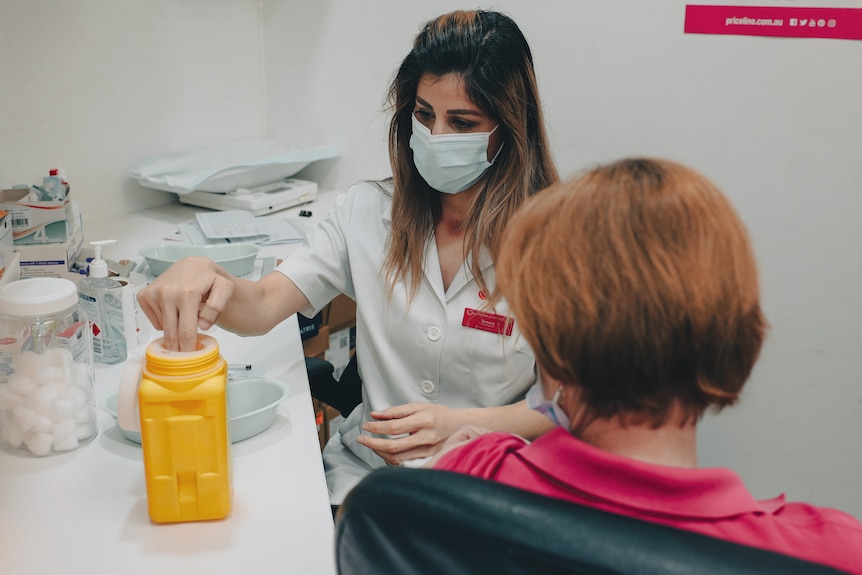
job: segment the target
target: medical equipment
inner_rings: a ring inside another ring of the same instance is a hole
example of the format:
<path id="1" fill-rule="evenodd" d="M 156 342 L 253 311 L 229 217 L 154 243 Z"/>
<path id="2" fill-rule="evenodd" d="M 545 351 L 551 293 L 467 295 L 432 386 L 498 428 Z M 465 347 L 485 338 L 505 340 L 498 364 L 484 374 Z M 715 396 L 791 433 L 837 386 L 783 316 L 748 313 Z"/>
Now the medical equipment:
<path id="1" fill-rule="evenodd" d="M 316 195 L 318 187 L 316 182 L 291 178 L 286 178 L 281 181 L 253 188 L 240 188 L 233 192 L 224 193 L 197 191 L 178 195 L 180 202 L 217 210 L 245 210 L 256 216 L 282 210 L 311 202 Z"/>

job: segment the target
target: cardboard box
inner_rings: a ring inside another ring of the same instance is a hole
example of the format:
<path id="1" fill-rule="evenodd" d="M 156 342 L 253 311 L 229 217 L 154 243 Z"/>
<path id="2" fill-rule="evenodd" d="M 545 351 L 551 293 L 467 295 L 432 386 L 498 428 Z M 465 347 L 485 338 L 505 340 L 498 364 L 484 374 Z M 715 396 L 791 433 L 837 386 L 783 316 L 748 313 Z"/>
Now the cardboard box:
<path id="1" fill-rule="evenodd" d="M 322 311 L 310 319 L 301 314 L 297 315 L 301 339 L 304 340 L 314 337 L 319 333 L 319 329 L 323 322 L 322 319 Z"/>
<path id="2" fill-rule="evenodd" d="M 20 269 L 19 262 L 20 256 L 17 252 L 13 252 L 12 256 L 8 262 L 0 279 L 0 286 L 13 281 L 20 279 Z"/>
<path id="3" fill-rule="evenodd" d="M 327 326 L 321 326 L 316 336 L 306 339 L 302 343 L 305 356 L 325 359 L 325 353 L 329 346 L 329 330 Z"/>
<path id="4" fill-rule="evenodd" d="M 25 201 L 30 189 L 9 189 L 0 191 L 0 209 L 9 213 L 11 218 L 13 241 L 16 245 L 26 245 L 65 244 L 69 238 L 68 230 L 73 227 L 72 209 L 68 195 L 63 201 Z"/>
<path id="5" fill-rule="evenodd" d="M 319 441 L 321 452 L 329 438 L 329 429 L 326 420 L 326 416 L 323 403 L 316 399 L 313 399 L 313 406 Z"/>
<path id="6" fill-rule="evenodd" d="M 334 432 L 337 425 L 340 425 L 340 421 L 342 420 L 340 412 L 334 408 L 316 399 L 313 399 L 313 406 L 320 447 L 322 451 Z"/>
<path id="7" fill-rule="evenodd" d="M 61 244 L 14 245 L 20 257 L 20 273 L 22 278 L 33 277 L 62 277 L 76 281 L 82 276 L 69 272 L 83 246 L 83 228 L 79 219 L 67 240 Z"/>
<path id="8" fill-rule="evenodd" d="M 351 341 L 351 332 L 355 333 L 355 328 L 346 328 L 334 332 L 330 330 L 328 348 L 325 352 L 325 359 L 334 366 L 333 377 L 338 380 L 349 362 L 352 354 L 355 350 L 355 334 Z"/>
<path id="9" fill-rule="evenodd" d="M 350 298 L 342 294 L 332 300 L 332 301 L 322 313 L 324 314 L 323 323 L 330 327 L 330 333 L 336 332 L 349 327 L 354 327 L 356 323 L 356 303 Z"/>

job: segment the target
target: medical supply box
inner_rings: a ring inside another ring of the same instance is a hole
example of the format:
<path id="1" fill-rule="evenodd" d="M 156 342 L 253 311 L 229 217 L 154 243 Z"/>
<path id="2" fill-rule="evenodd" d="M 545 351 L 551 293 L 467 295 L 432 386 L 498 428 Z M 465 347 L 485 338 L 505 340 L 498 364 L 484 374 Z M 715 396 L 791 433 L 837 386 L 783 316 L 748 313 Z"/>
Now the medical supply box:
<path id="1" fill-rule="evenodd" d="M 12 236 L 11 217 L 6 211 L 0 211 L 0 278 L 5 276 L 8 268 L 13 265 L 14 255 L 14 248 Z"/>
<path id="2" fill-rule="evenodd" d="M 50 201 L 35 201 L 27 200 L 30 189 L 14 188 L 0 191 L 0 209 L 10 214 L 13 238 L 13 242 L 17 245 L 65 244 L 72 227 L 72 214 L 69 195 L 62 200 Z"/>
<path id="3" fill-rule="evenodd" d="M 72 267 L 82 250 L 83 244 L 83 226 L 79 212 L 74 217 L 72 226 L 68 236 L 63 243 L 29 244 L 17 244 L 13 246 L 20 256 L 19 264 L 21 277 L 60 277 L 77 281 L 81 276 L 70 271 Z"/>

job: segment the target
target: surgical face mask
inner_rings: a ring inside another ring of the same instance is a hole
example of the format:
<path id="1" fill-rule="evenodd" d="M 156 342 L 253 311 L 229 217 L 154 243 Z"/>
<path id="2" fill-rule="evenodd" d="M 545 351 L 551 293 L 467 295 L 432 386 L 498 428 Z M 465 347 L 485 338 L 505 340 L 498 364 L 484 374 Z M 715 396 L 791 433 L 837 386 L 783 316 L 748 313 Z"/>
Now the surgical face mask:
<path id="1" fill-rule="evenodd" d="M 569 430 L 571 426 L 570 420 L 558 403 L 562 387 L 559 387 L 551 400 L 546 400 L 541 378 L 537 378 L 537 380 L 531 387 L 526 394 L 525 398 L 528 407 L 545 415 L 553 422 L 559 426 Z"/>
<path id="2" fill-rule="evenodd" d="M 414 163 L 419 173 L 432 188 L 443 193 L 456 194 L 469 188 L 477 181 L 493 163 L 499 153 L 489 162 L 487 158 L 487 153 L 490 135 L 500 126 L 495 127 L 491 132 L 471 133 L 458 133 L 435 135 L 414 116 L 412 118 L 412 133 L 409 144 L 414 154 Z"/>

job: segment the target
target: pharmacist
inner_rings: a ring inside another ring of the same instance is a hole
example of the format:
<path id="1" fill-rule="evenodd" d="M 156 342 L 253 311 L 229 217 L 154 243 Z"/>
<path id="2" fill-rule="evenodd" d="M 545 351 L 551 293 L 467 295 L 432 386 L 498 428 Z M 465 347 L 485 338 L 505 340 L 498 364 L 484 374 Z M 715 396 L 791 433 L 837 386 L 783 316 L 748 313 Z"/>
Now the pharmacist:
<path id="1" fill-rule="evenodd" d="M 241 334 L 263 334 L 297 311 L 311 317 L 341 292 L 357 301 L 357 359 L 363 383 L 363 404 L 352 412 L 324 449 L 324 462 L 332 505 L 339 505 L 350 488 L 372 469 L 432 456 L 452 433 L 466 423 L 534 438 L 552 426 L 548 418 L 527 408 L 522 398 L 535 379 L 535 359 L 495 288 L 492 256 L 508 219 L 528 197 L 559 179 L 549 153 L 529 47 L 515 22 L 497 12 L 473 11 L 445 14 L 424 26 L 392 83 L 391 153 L 393 177 L 390 181 L 359 183 L 340 198 L 333 212 L 310 233 L 305 243 L 272 273 L 255 282 L 234 277 L 205 257 L 180 260 L 138 294 L 142 308 L 170 347 L 183 350 L 193 347 L 198 327 L 205 330 L 213 324 Z M 493 74 L 481 73 L 487 60 L 497 62 Z"/>

